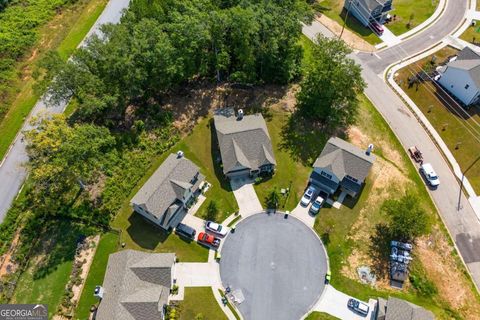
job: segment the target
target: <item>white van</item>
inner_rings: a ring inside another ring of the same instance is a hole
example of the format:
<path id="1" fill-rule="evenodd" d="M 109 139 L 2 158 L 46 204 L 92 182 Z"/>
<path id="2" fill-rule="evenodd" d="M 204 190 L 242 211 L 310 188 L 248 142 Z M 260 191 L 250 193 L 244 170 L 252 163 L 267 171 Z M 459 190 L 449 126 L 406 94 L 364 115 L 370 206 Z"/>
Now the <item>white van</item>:
<path id="1" fill-rule="evenodd" d="M 420 168 L 420 172 L 423 174 L 429 185 L 433 187 L 437 187 L 440 183 L 439 177 L 438 176 L 430 163 L 424 163 L 426 164 L 422 164 Z"/>

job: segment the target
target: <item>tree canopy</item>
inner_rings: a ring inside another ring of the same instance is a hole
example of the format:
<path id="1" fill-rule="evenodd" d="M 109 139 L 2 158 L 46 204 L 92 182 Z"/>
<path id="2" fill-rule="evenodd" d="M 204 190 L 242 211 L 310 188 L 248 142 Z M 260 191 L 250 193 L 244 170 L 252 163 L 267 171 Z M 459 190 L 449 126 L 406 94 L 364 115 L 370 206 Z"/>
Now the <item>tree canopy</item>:
<path id="1" fill-rule="evenodd" d="M 134 0 L 120 24 L 103 26 L 103 37 L 94 37 L 66 63 L 51 54 L 42 66 L 48 71 L 40 87 L 44 89 L 53 81 L 50 92 L 52 103 L 72 97 L 79 101 L 79 113 L 87 119 L 103 119 L 105 115 L 121 116 L 129 104 L 148 105 L 153 101 L 161 101 L 162 96 L 182 84 L 201 78 L 247 83 L 287 83 L 299 76 L 302 51 L 298 41 L 301 31 L 300 19 L 308 19 L 310 11 L 304 0 L 273 1 L 256 1 L 252 0 L 232 1 L 197 0 L 183 1 Z"/>
<path id="2" fill-rule="evenodd" d="M 346 127 L 354 123 L 359 103 L 358 94 L 362 92 L 365 86 L 364 82 L 361 76 L 361 68 L 348 55 L 351 51 L 342 40 L 334 39 L 329 39 L 319 35 L 312 48 L 311 60 L 301 83 L 301 88 L 297 95 L 297 106 L 302 115 L 312 120 L 319 122 L 327 128 L 332 129 L 340 127 Z"/>

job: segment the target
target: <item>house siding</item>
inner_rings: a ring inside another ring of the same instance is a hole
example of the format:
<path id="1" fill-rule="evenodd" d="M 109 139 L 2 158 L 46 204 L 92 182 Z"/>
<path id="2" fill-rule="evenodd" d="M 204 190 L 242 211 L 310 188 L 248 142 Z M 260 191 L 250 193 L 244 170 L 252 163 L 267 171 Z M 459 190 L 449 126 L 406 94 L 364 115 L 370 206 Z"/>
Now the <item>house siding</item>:
<path id="1" fill-rule="evenodd" d="M 439 84 L 459 100 L 466 105 L 469 105 L 477 101 L 480 93 L 478 88 L 473 80 L 467 71 L 451 67 L 447 67 L 438 81 Z"/>

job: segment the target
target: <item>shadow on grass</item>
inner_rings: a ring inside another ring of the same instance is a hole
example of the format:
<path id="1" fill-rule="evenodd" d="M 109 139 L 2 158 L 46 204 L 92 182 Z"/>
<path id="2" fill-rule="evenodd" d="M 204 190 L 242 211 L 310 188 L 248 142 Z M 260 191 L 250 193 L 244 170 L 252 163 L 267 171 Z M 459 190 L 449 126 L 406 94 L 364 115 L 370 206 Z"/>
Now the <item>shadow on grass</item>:
<path id="1" fill-rule="evenodd" d="M 369 238 L 371 239 L 370 254 L 373 262 L 372 264 L 373 270 L 377 277 L 383 278 L 387 276 L 389 268 L 388 264 L 390 251 L 390 240 L 392 239 L 390 230 L 387 224 L 381 223 L 376 225 L 375 229 L 375 233 Z"/>
<path id="2" fill-rule="evenodd" d="M 211 135 L 211 156 L 213 160 L 214 171 L 217 178 L 220 183 L 221 188 L 228 192 L 232 192 L 231 186 L 229 182 L 226 178 L 223 172 L 221 165 L 221 156 L 220 151 L 218 147 L 218 142 L 215 128 L 213 119 L 210 119 L 208 124 L 210 129 Z"/>
<path id="3" fill-rule="evenodd" d="M 165 242 L 170 234 L 171 233 L 167 232 L 151 223 L 135 211 L 132 211 L 131 215 L 129 216 L 128 220 L 130 224 L 126 231 L 129 235 L 132 240 L 139 246 L 145 249 L 149 250 L 153 250 L 157 247 L 159 243 Z M 187 242 L 189 242 L 186 239 L 180 238 Z"/>
<path id="4" fill-rule="evenodd" d="M 372 35 L 373 34 L 374 34 L 372 30 L 362 25 L 352 14 L 346 15 L 347 14 L 347 10 L 343 7 L 341 14 L 340 12 L 340 17 L 344 23 L 346 18 L 347 19 L 346 26 L 351 30 L 363 37 L 367 37 Z"/>
<path id="5" fill-rule="evenodd" d="M 322 150 L 330 135 L 314 125 L 311 121 L 303 117 L 298 113 L 294 113 L 287 121 L 281 132 L 282 141 L 280 145 L 281 149 L 289 152 L 293 159 L 300 162 L 305 165 L 311 166 Z"/>

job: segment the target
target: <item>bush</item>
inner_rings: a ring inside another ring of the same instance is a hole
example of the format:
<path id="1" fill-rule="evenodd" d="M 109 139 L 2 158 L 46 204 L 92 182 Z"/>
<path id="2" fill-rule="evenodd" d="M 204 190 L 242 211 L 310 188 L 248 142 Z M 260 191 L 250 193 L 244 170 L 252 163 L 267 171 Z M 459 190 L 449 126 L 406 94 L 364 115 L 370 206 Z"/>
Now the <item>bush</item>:
<path id="1" fill-rule="evenodd" d="M 212 221 L 216 221 L 218 214 L 218 208 L 217 204 L 215 200 L 211 200 L 208 205 L 207 210 L 206 216 L 206 220 Z"/>
<path id="2" fill-rule="evenodd" d="M 413 288 L 418 291 L 418 293 L 422 295 L 427 297 L 431 297 L 437 294 L 439 292 L 438 291 L 434 283 L 428 279 L 424 276 L 423 276 L 416 274 L 411 273 L 409 277 L 410 283 L 411 283 Z"/>

